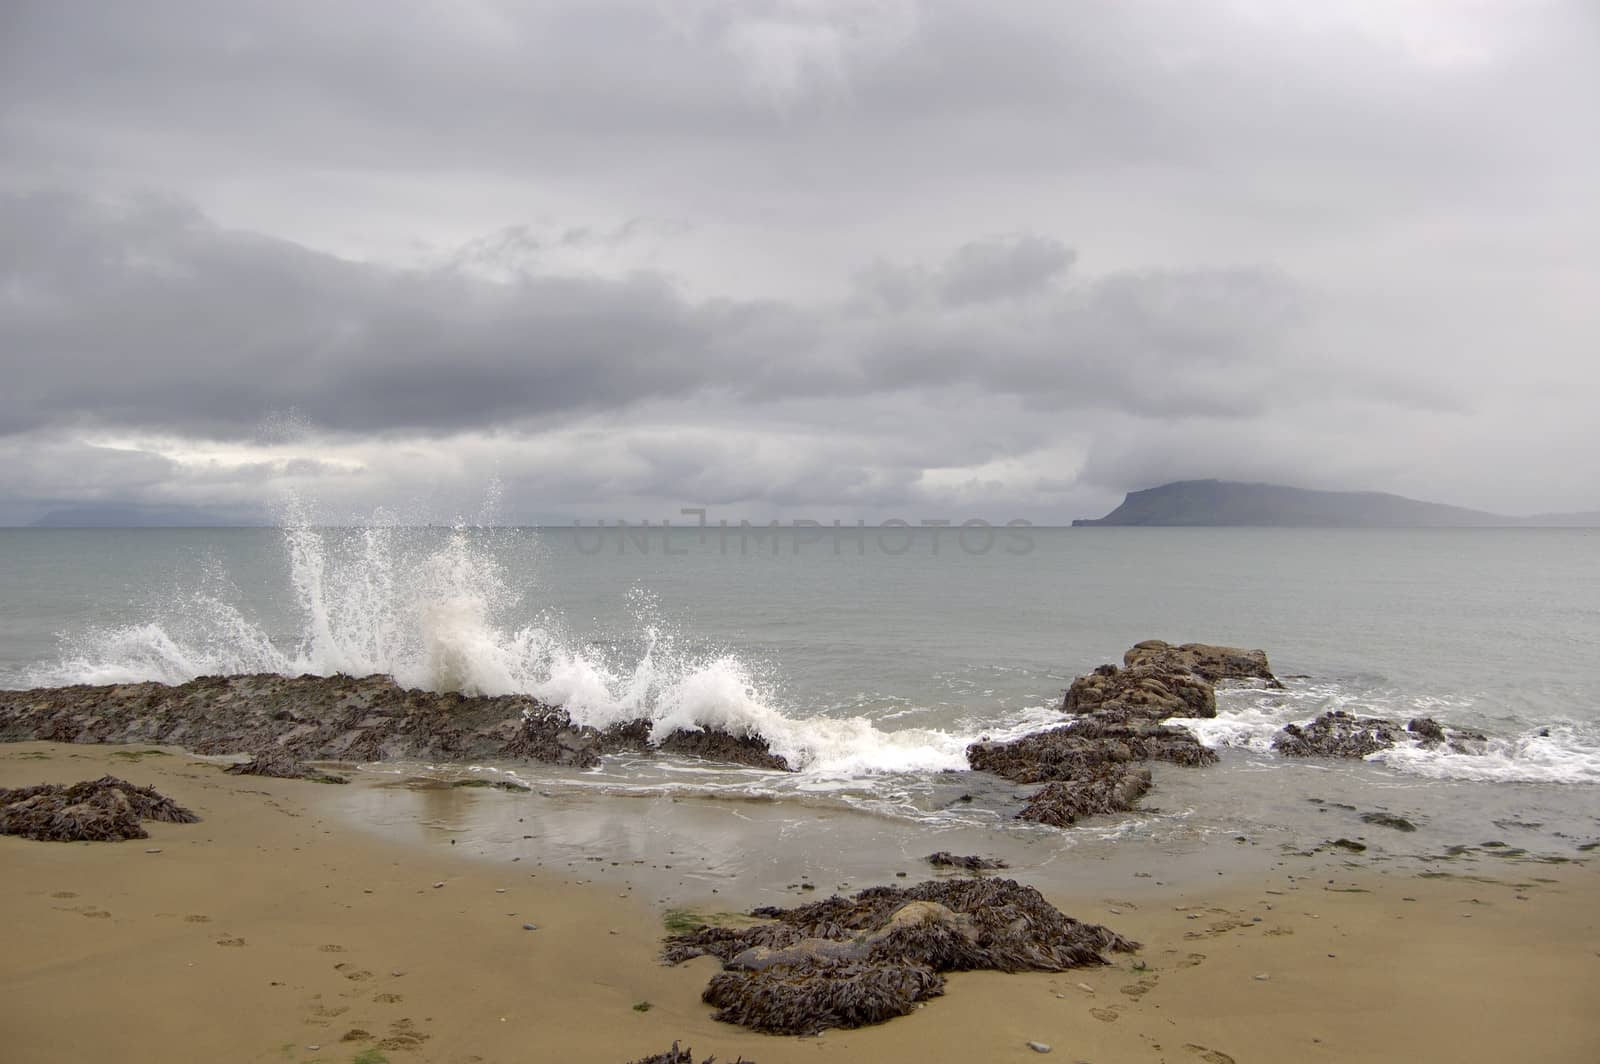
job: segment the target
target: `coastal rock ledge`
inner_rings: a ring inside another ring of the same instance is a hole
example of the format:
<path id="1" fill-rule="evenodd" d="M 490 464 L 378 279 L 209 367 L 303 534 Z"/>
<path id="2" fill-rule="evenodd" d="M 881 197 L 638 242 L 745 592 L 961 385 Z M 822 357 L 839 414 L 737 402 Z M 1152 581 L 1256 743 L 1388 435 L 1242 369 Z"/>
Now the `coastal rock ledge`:
<path id="1" fill-rule="evenodd" d="M 178 686 L 150 683 L 0 691 L 0 741 L 174 745 L 204 755 L 252 754 L 262 767 L 319 761 L 369 762 L 402 759 L 444 761 L 528 759 L 580 768 L 596 766 L 603 755 L 618 752 L 660 750 L 782 771 L 792 768 L 758 736 L 740 736 L 717 730 L 677 731 L 658 739 L 652 736 L 649 721 L 633 721 L 601 730 L 575 723 L 565 710 L 523 695 L 479 696 L 405 689 L 389 677 L 251 675 L 201 677 Z"/>

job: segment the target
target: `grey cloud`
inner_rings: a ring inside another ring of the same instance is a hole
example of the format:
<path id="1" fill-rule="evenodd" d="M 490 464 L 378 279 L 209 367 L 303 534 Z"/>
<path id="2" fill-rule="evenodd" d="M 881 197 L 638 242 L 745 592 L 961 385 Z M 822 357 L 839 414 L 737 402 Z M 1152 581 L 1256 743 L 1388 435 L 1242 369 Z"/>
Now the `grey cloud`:
<path id="1" fill-rule="evenodd" d="M 1595 300 L 1600 141 L 1582 134 L 1589 101 L 1600 97 L 1600 36 L 1590 0 L 1504 5 L 1197 5 L 1181 0 L 1128 4 L 651 0 L 381 6 L 265 0 L 79 4 L 15 0 L 0 8 L 0 435 L 14 461 L 0 498 L 133 496 L 157 506 L 246 499 L 282 482 L 336 481 L 364 499 L 497 468 L 528 493 L 583 506 L 617 499 L 869 507 L 947 497 L 1066 507 L 1175 475 L 1250 476 L 1438 494 L 1500 510 L 1593 506 Z M 140 451 L 71 450 L 75 440 L 119 435 L 263 443 L 285 410 L 302 419 L 314 449 L 365 446 L 352 468 L 268 457 L 205 469 Z"/>
<path id="2" fill-rule="evenodd" d="M 282 241 L 223 229 L 172 203 L 146 200 L 114 207 L 57 192 L 0 199 L 0 226 L 13 236 L 0 258 L 7 313 L 0 334 L 16 385 L 0 403 L 0 427 L 11 432 L 72 423 L 238 438 L 259 435 L 264 418 L 289 409 L 329 431 L 442 433 L 564 419 L 653 399 L 717 393 L 762 402 L 793 396 L 849 396 L 954 388 L 1017 395 L 1064 410 L 1106 408 L 1152 415 L 1240 416 L 1261 409 L 1275 380 L 1294 369 L 1288 350 L 1301 305 L 1293 284 L 1267 271 L 1235 270 L 1131 273 L 1060 284 L 1072 253 L 1056 242 L 1026 237 L 967 244 L 938 268 L 901 270 L 903 300 L 895 305 L 813 306 L 687 299 L 658 274 L 617 279 L 524 273 L 502 283 L 453 270 L 399 270 L 341 260 Z"/>

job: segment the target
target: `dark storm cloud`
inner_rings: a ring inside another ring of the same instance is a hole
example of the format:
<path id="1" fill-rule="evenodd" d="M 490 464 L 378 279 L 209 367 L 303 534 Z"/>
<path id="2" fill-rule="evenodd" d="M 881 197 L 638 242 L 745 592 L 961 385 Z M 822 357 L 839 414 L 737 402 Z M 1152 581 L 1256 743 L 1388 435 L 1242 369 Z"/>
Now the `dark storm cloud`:
<path id="1" fill-rule="evenodd" d="M 850 397 L 945 388 L 1018 395 L 1061 409 L 1106 408 L 1151 415 L 1240 416 L 1261 408 L 1276 377 L 1292 369 L 1287 349 L 1300 309 L 1294 286 L 1272 274 L 1238 270 L 1138 273 L 1059 284 L 1073 254 L 1059 243 L 1032 237 L 995 239 L 964 245 L 936 269 L 879 270 L 859 300 L 844 308 L 687 299 L 660 276 L 641 274 L 618 280 L 526 274 L 501 282 L 457 270 L 398 270 L 336 259 L 280 240 L 222 229 L 184 207 L 151 199 L 110 206 L 57 191 L 0 199 L 0 227 L 13 236 L 0 255 L 5 306 L 0 339 L 15 385 L 0 402 L 0 428 L 14 433 L 59 424 L 182 432 L 230 438 L 258 435 L 269 416 L 291 410 L 318 429 L 351 433 L 479 430 L 614 409 L 639 401 L 708 393 L 759 401 L 811 395 Z M 895 274 L 893 301 L 877 301 L 885 273 Z"/>

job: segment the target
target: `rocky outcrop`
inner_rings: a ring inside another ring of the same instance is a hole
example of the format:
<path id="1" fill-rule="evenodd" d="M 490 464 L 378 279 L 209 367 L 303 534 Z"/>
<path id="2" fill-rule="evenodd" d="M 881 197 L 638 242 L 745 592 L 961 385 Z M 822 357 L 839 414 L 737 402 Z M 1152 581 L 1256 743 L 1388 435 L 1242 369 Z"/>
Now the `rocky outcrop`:
<path id="1" fill-rule="evenodd" d="M 718 1008 L 713 1018 L 771 1033 L 813 1034 L 829 1028 L 865 1026 L 911 1012 L 919 1001 L 944 993 L 944 972 L 957 970 L 1052 971 L 1105 963 L 1102 951 L 1138 949 L 1137 945 L 1103 927 L 1079 922 L 1051 907 L 1036 890 L 1005 879 L 981 878 L 924 882 L 912 888 L 876 887 L 848 899 L 839 897 L 788 910 L 766 907 L 750 914 L 770 921 L 740 929 L 705 926 L 667 938 L 663 956 L 670 964 L 708 954 L 723 961 L 723 970 L 713 977 L 702 998 Z"/>
<path id="2" fill-rule="evenodd" d="M 1107 664 L 1073 681 L 1064 698 L 1063 711 L 1072 714 L 1102 714 L 1125 720 L 1130 719 L 1160 720 L 1170 716 L 1210 718 L 1216 715 L 1215 690 L 1212 683 L 1186 669 L 1141 665 L 1124 669 Z"/>
<path id="3" fill-rule="evenodd" d="M 592 767 L 607 753 L 652 749 L 648 721 L 599 730 L 574 723 L 565 711 L 528 696 L 477 696 L 404 689 L 388 677 L 254 675 L 199 678 L 176 687 L 155 683 L 0 691 L 0 741 L 44 740 L 65 742 L 170 744 L 204 754 L 249 754 L 300 761 L 333 761 L 529 759 L 577 767 Z M 673 733 L 662 746 L 763 768 L 785 769 L 789 766 L 760 740 L 709 731 Z"/>
<path id="4" fill-rule="evenodd" d="M 980 742 L 967 747 L 968 763 L 975 769 L 990 772 L 1023 784 L 1067 780 L 1083 777 L 1106 766 L 1135 761 L 1157 760 L 1193 766 L 1215 763 L 1218 755 L 1200 743 L 1190 730 L 1177 726 L 1142 722 L 1127 723 L 1090 717 L 1006 742 Z"/>
<path id="5" fill-rule="evenodd" d="M 672 732 L 656 745 L 659 750 L 680 755 L 781 771 L 790 769 L 786 759 L 771 752 L 767 743 L 758 736 L 736 736 L 723 731 L 710 729 L 690 731 L 682 730 Z"/>
<path id="6" fill-rule="evenodd" d="M 1446 733 L 1442 725 L 1433 718 L 1414 718 L 1407 723 L 1406 730 L 1416 736 L 1420 743 L 1425 746 L 1433 746 L 1446 741 Z"/>
<path id="7" fill-rule="evenodd" d="M 1394 746 L 1402 731 L 1397 722 L 1375 717 L 1361 717 L 1338 710 L 1330 710 L 1303 726 L 1288 724 L 1274 737 L 1273 746 L 1280 754 L 1295 757 L 1322 757 L 1361 758 Z"/>
<path id="8" fill-rule="evenodd" d="M 51 784 L 15 789 L 0 789 L 0 834 L 20 836 L 41 841 L 119 841 L 149 837 L 140 822 L 146 820 L 174 823 L 195 823 L 200 817 L 151 788 L 139 786 L 109 775 L 97 779 L 64 786 Z"/>
<path id="9" fill-rule="evenodd" d="M 1148 640 L 1135 645 L 1124 654 L 1124 666 L 1128 668 L 1151 667 L 1167 671 L 1186 670 L 1212 683 L 1228 680 L 1261 680 L 1274 689 L 1283 687 L 1271 670 L 1265 651 L 1207 644 L 1192 643 L 1175 646 L 1160 640 Z"/>
<path id="10" fill-rule="evenodd" d="M 1129 811 L 1149 791 L 1152 781 L 1148 768 L 1128 765 L 1107 765 L 1071 779 L 1051 782 L 1030 797 L 1017 818 L 1058 827 L 1068 827 L 1083 817 L 1097 814 Z"/>
<path id="11" fill-rule="evenodd" d="M 1030 797 L 1019 818 L 1066 827 L 1085 815 L 1129 810 L 1150 787 L 1150 771 L 1131 767 L 1136 762 L 1161 761 L 1188 766 L 1213 764 L 1218 756 L 1185 727 L 1161 723 L 1168 717 L 1216 717 L 1216 681 L 1254 679 L 1279 687 L 1263 651 L 1203 644 L 1173 645 L 1154 639 L 1136 645 L 1124 654 L 1125 667 L 1107 664 L 1074 679 L 1064 697 L 1063 710 L 1075 718 L 1069 723 L 1006 742 L 978 742 L 967 747 L 967 760 L 973 769 L 991 772 L 1020 783 L 1046 783 L 1050 785 Z"/>

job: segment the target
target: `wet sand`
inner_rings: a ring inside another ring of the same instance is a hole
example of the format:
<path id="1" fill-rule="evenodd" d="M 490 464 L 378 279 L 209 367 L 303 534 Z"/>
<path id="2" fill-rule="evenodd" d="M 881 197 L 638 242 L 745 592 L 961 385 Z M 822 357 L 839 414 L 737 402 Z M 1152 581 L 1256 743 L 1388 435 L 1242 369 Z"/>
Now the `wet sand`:
<path id="1" fill-rule="evenodd" d="M 663 918 L 656 891 L 623 869 L 581 882 L 582 870 L 472 855 L 462 846 L 410 844 L 355 828 L 336 808 L 352 788 L 234 776 L 180 752 L 128 758 L 137 749 L 29 743 L 0 746 L 0 786 L 77 781 L 110 772 L 159 789 L 204 817 L 199 825 L 149 824 L 146 842 L 56 844 L 0 837 L 0 918 L 7 929 L 0 961 L 0 1032 L 7 1062 L 224 1060 L 312 1062 L 627 1061 L 681 1042 L 724 1060 L 1033 1060 L 1029 1040 L 1052 1045 L 1051 1059 L 1097 1062 L 1600 1060 L 1600 875 L 1589 861 L 1555 865 L 1496 861 L 1417 867 L 1354 868 L 1327 854 L 1205 880 L 1111 882 L 1058 869 L 1042 890 L 1061 910 L 1142 940 L 1146 949 L 1109 967 L 1049 975 L 954 974 L 945 996 L 885 1026 L 798 1039 L 763 1036 L 713 1022 L 698 996 L 716 963 L 706 958 L 672 969 L 656 963 Z"/>

